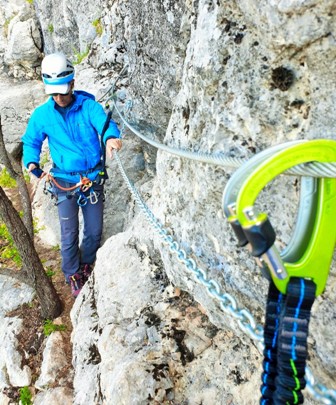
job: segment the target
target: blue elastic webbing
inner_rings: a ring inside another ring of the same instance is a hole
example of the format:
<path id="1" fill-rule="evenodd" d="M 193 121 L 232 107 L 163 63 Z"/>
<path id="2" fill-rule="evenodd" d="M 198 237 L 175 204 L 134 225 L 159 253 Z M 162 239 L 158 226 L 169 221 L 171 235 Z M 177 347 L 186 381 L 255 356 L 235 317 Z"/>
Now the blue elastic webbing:
<path id="1" fill-rule="evenodd" d="M 307 339 L 311 308 L 315 299 L 316 285 L 310 280 L 292 277 L 289 282 L 286 295 L 282 295 L 271 281 L 267 302 L 264 335 L 265 346 L 264 355 L 264 372 L 262 376 L 261 398 L 260 405 L 295 405 L 304 403 L 302 391 L 306 385 L 305 376 L 305 367 L 307 355 Z"/>

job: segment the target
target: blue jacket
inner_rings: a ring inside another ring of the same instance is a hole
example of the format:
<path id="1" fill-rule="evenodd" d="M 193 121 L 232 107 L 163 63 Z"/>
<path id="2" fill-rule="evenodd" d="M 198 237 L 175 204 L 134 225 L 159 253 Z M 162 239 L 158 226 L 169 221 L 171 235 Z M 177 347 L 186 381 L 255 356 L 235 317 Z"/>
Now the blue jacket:
<path id="1" fill-rule="evenodd" d="M 47 102 L 36 108 L 33 112 L 28 123 L 26 131 L 22 138 L 23 144 L 23 160 L 26 167 L 31 163 L 39 163 L 43 141 L 47 138 L 54 167 L 51 172 L 54 176 L 69 182 L 76 183 L 80 180 L 80 175 L 88 177 L 93 181 L 101 169 L 95 167 L 101 162 L 102 154 L 99 135 L 102 131 L 106 120 L 106 115 L 101 105 L 94 100 L 94 96 L 83 91 L 74 91 L 75 101 L 66 113 L 65 119 L 56 108 L 54 100 L 51 96 Z M 115 122 L 111 120 L 103 138 L 104 144 L 108 138 L 120 138 L 120 132 Z"/>

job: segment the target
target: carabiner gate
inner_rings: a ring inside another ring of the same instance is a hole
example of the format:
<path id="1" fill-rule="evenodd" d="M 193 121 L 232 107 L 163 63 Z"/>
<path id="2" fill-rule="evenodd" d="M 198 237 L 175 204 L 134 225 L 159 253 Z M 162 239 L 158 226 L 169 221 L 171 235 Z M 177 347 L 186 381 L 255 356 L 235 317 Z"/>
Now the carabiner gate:
<path id="1" fill-rule="evenodd" d="M 84 194 L 84 193 L 80 191 L 78 195 L 77 204 L 82 207 L 86 205 L 88 201 L 88 199 Z"/>
<path id="2" fill-rule="evenodd" d="M 252 170 L 242 185 L 235 202 L 231 209 L 235 213 L 229 217 L 229 221 L 241 225 L 245 238 L 252 248 L 252 254 L 260 259 L 263 266 L 269 270 L 274 283 L 281 292 L 285 294 L 290 277 L 299 277 L 312 279 L 316 285 L 316 296 L 322 293 L 325 288 L 336 240 L 336 178 L 321 178 L 314 181 L 311 194 L 308 198 L 310 202 L 308 213 L 297 227 L 296 232 L 296 237 L 299 241 L 289 251 L 285 251 L 282 258 L 274 244 L 275 240 L 275 233 L 265 213 L 254 213 L 254 203 L 258 195 L 267 183 L 288 169 L 299 164 L 313 161 L 322 162 L 336 162 L 336 142 L 331 140 L 313 140 L 295 144 L 277 152 L 272 156 L 263 160 L 259 165 Z"/>
<path id="3" fill-rule="evenodd" d="M 95 191 L 91 188 L 90 191 L 90 195 L 89 193 L 88 199 L 89 199 L 91 204 L 93 205 L 97 203 L 98 201 L 98 200 L 100 193 L 99 193 Z"/>

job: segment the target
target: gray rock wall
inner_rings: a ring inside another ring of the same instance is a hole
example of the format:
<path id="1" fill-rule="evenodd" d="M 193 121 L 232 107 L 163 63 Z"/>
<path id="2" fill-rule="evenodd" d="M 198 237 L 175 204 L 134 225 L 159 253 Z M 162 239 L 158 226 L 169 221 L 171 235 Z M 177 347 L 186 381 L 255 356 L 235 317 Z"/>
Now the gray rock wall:
<path id="1" fill-rule="evenodd" d="M 165 139 L 169 144 L 195 150 L 210 152 L 225 151 L 236 157 L 247 157 L 272 145 L 295 139 L 334 138 L 334 120 L 333 107 L 335 75 L 330 69 L 335 53 L 333 3 L 289 2 L 236 2 L 224 5 L 200 1 L 196 22 L 192 29 L 184 63 L 183 75 Z M 231 171 L 179 159 L 159 152 L 157 162 L 157 186 L 154 190 L 155 209 L 162 221 L 172 226 L 177 239 L 185 249 L 209 275 L 219 282 L 223 289 L 236 297 L 239 303 L 260 316 L 265 296 L 266 283 L 260 277 L 257 269 L 248 252 L 235 247 L 235 241 L 221 210 L 221 195 Z M 269 213 L 278 236 L 277 246 L 281 249 L 288 241 L 295 219 L 298 191 L 295 178 L 285 177 L 274 182 L 258 201 L 259 208 Z M 317 357 L 323 356 L 325 363 L 317 373 L 335 387 L 333 353 L 326 353 L 327 341 L 333 326 L 327 326 L 321 319 L 322 302 L 332 299 L 335 271 L 333 266 L 324 296 L 319 298 L 314 306 L 311 330 L 311 350 L 312 368 L 317 369 Z M 188 289 L 207 308 L 211 307 L 207 295 L 189 282 L 185 271 L 176 265 L 176 258 L 165 250 L 163 258 L 168 275 L 178 285 Z M 212 320 L 218 325 L 218 309 L 212 308 Z"/>
<path id="2" fill-rule="evenodd" d="M 6 72 L 14 78 L 30 77 L 38 73 L 37 61 L 42 55 L 62 48 L 73 60 L 88 55 L 78 67 L 77 84 L 100 96 L 107 90 L 125 64 L 129 64 L 126 78 L 118 82 L 117 89 L 124 101 L 132 100 L 132 122 L 143 132 L 174 147 L 209 153 L 223 152 L 235 157 L 247 158 L 273 145 L 296 139 L 334 138 L 335 62 L 335 6 L 333 1 L 244 1 L 143 1 L 140 8 L 137 1 L 54 2 L 37 0 L 26 14 L 19 10 L 29 7 L 18 0 L 1 3 L 0 24 L 4 28 L 10 15 L 25 14 L 24 21 L 12 19 L 10 31 L 0 39 L 0 53 Z M 157 234 L 150 232 L 138 215 L 139 209 L 132 203 L 114 161 L 109 164 L 112 180 L 108 188 L 106 236 L 126 231 L 109 239 L 100 251 L 93 279 L 77 302 L 73 314 L 74 330 L 75 404 L 120 402 L 123 397 L 126 405 L 136 398 L 137 403 L 220 404 L 257 404 L 261 358 L 253 343 L 223 311 L 161 241 Z M 263 322 L 267 282 L 261 276 L 255 262 L 246 250 L 237 248 L 234 236 L 223 214 L 221 203 L 223 190 L 234 170 L 179 158 L 152 148 L 126 131 L 124 149 L 120 155 L 132 180 L 139 187 L 153 212 L 172 233 L 177 242 L 222 289 L 236 298 L 240 306 L 252 312 L 258 322 Z M 310 367 L 318 379 L 332 389 L 336 389 L 335 372 L 335 268 L 333 264 L 325 293 L 314 304 L 309 339 Z M 290 239 L 299 195 L 298 178 L 283 175 L 266 188 L 257 201 L 258 208 L 268 213 L 277 233 L 277 245 L 281 250 Z M 191 300 L 189 304 L 204 313 L 204 318 L 192 332 L 185 323 L 188 318 L 182 297 L 178 309 L 169 306 L 176 295 L 167 293 L 170 284 L 183 290 Z M 25 30 L 29 27 L 40 27 L 40 41 L 31 30 L 34 41 L 34 57 L 27 51 L 24 42 L 22 63 L 16 62 L 12 36 L 22 26 Z M 187 331 L 178 346 L 164 334 L 167 327 L 172 334 L 172 310 L 178 312 L 176 330 Z M 169 277 L 161 287 L 154 282 L 156 271 Z M 81 376 L 88 369 L 91 382 L 84 388 Z M 195 356 L 183 364 L 181 353 L 186 353 L 186 348 Z M 80 340 L 83 326 L 90 332 L 82 346 Z M 212 322 L 217 331 L 204 337 Z M 306 403 L 318 403 L 307 394 Z M 128 384 L 120 385 L 121 375 Z"/>

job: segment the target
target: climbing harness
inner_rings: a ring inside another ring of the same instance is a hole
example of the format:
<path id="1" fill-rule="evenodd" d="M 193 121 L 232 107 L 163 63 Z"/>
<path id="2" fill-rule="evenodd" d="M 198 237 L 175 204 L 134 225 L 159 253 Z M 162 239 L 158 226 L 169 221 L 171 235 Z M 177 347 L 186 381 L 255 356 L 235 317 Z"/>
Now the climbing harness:
<path id="1" fill-rule="evenodd" d="M 77 204 L 80 206 L 85 206 L 89 200 L 92 205 L 97 204 L 100 193 L 93 189 L 94 182 L 86 177 L 80 176 L 80 181 L 72 186 L 66 187 L 61 185 L 50 173 L 44 175 L 45 181 L 43 190 L 45 194 L 51 193 L 51 199 L 55 199 L 55 203 L 57 206 L 58 198 L 57 192 L 55 192 L 55 187 L 62 191 L 66 193 L 66 198 L 77 197 Z"/>
<path id="2" fill-rule="evenodd" d="M 92 181 L 86 177 L 84 177 L 80 176 L 80 181 L 72 186 L 68 187 L 65 187 L 61 186 L 53 176 L 49 174 L 47 174 L 47 180 L 51 182 L 59 189 L 63 191 L 73 191 L 79 189 L 84 192 L 88 190 L 92 185 Z"/>
<path id="3" fill-rule="evenodd" d="M 329 140 L 314 140 L 285 145 L 277 151 L 273 148 L 274 155 L 267 158 L 268 152 L 264 152 L 263 156 L 254 158 L 254 162 L 248 164 L 246 168 L 241 168 L 239 174 L 231 178 L 224 191 L 224 211 L 238 238 L 240 246 L 249 245 L 263 273 L 270 281 L 264 331 L 264 356 L 261 394 L 261 404 L 299 404 L 303 402 L 302 389 L 307 385 L 304 377 L 307 354 L 307 342 L 310 311 L 316 296 L 320 295 L 325 288 L 336 240 L 336 179 L 322 178 L 316 180 L 314 191 L 305 195 L 304 203 L 300 204 L 300 211 L 304 211 L 308 205 L 307 212 L 298 214 L 299 219 L 295 232 L 298 241 L 283 252 L 282 257 L 275 246 L 275 232 L 266 214 L 255 212 L 254 203 L 258 195 L 267 183 L 292 166 L 306 162 L 336 162 L 336 142 Z M 236 186 L 235 182 L 241 180 L 244 172 L 249 172 L 243 183 Z M 239 193 L 234 192 L 240 186 Z M 236 193 L 236 202 L 232 201 Z"/>

